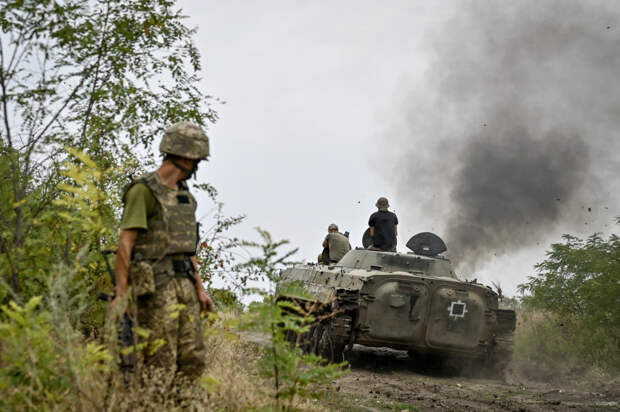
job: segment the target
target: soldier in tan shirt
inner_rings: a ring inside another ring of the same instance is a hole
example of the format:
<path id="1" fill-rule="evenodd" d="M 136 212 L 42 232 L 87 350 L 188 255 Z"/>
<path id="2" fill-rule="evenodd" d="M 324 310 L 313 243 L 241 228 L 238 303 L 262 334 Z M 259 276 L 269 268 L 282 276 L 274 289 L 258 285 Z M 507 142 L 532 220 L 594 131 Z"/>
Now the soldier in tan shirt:
<path id="1" fill-rule="evenodd" d="M 322 258 L 322 263 L 326 264 L 337 263 L 351 248 L 348 238 L 338 231 L 338 225 L 331 223 L 328 228 L 328 233 L 322 244 L 324 250 Z"/>

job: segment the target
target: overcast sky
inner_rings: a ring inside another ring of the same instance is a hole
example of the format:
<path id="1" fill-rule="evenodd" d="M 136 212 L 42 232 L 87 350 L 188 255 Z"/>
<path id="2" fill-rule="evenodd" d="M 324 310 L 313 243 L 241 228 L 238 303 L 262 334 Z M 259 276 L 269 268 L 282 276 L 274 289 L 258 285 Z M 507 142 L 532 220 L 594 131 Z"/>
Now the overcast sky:
<path id="1" fill-rule="evenodd" d="M 399 248 L 402 252 L 407 239 L 419 231 L 433 231 L 443 238 L 445 215 L 441 207 L 417 206 L 414 200 L 418 193 L 425 199 L 440 190 L 425 179 L 422 184 L 399 173 L 405 162 L 420 163 L 423 159 L 416 157 L 416 148 L 432 143 L 432 136 L 404 139 L 398 125 L 403 123 L 403 107 L 429 106 L 425 94 L 437 96 L 438 88 L 429 78 L 439 61 L 429 44 L 442 44 L 442 30 L 449 30 L 456 11 L 448 6 L 459 2 L 403 1 L 214 1 L 183 0 L 178 3 L 189 18 L 188 24 L 199 29 L 194 39 L 202 55 L 203 67 L 201 87 L 207 93 L 223 100 L 225 104 L 213 103 L 221 118 L 208 132 L 211 139 L 212 158 L 199 172 L 199 179 L 213 183 L 219 191 L 227 214 L 246 214 L 248 219 L 234 231 L 239 237 L 256 238 L 253 227 L 259 226 L 270 231 L 276 239 L 286 238 L 299 249 L 298 258 L 315 261 L 328 226 L 332 222 L 351 233 L 352 246 L 358 246 L 377 197 L 386 196 L 400 219 Z M 486 260 L 465 277 L 500 282 L 509 295 L 532 273 L 532 265 L 541 259 L 549 242 L 558 241 L 561 232 L 577 226 L 557 224 L 549 227 L 545 234 L 494 258 Z M 608 226 L 616 211 L 602 208 L 586 229 L 577 229 L 575 234 L 584 235 Z M 211 203 L 201 198 L 198 215 L 208 222 Z M 446 34 L 446 38 L 462 37 L 468 39 L 467 25 Z M 446 151 L 461 150 L 456 146 L 445 146 Z M 439 162 L 442 168 L 451 168 L 450 164 Z"/>

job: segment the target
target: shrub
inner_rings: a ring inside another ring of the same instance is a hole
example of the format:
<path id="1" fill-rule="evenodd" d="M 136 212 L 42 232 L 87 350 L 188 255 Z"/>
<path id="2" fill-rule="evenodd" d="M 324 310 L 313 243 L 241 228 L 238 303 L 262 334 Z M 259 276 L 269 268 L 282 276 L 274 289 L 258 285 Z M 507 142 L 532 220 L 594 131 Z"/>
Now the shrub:
<path id="1" fill-rule="evenodd" d="M 79 334 L 71 325 L 61 311 L 55 312 L 42 308 L 42 297 L 33 297 L 23 307 L 14 302 L 1 306 L 2 314 L 0 321 L 0 390 L 4 394 L 0 399 L 0 410 L 80 410 L 91 409 L 95 406 L 102 405 L 105 385 L 104 374 L 109 369 L 111 357 L 100 344 L 82 342 Z M 49 306 L 57 310 L 62 306 L 47 302 Z"/>
<path id="2" fill-rule="evenodd" d="M 237 312 L 241 312 L 243 309 L 243 304 L 239 300 L 236 294 L 228 289 L 216 288 L 211 288 L 209 292 L 214 301 L 215 306 L 218 311 L 227 311 L 231 310 Z"/>
<path id="3" fill-rule="evenodd" d="M 547 363 L 566 363 L 569 358 L 572 364 L 588 365 L 613 373 L 620 373 L 620 313 L 617 309 L 620 284 L 618 277 L 620 270 L 620 238 L 614 234 L 605 240 L 597 233 L 584 240 L 565 234 L 563 243 L 553 244 L 545 260 L 536 266 L 538 273 L 529 277 L 527 282 L 518 286 L 523 295 L 523 303 L 525 310 L 521 323 L 522 329 L 517 338 L 522 340 L 521 347 L 526 357 L 540 365 Z"/>
<path id="4" fill-rule="evenodd" d="M 602 359 L 606 357 L 610 360 L 616 356 L 617 349 L 607 345 L 597 348 L 590 348 L 589 339 L 583 340 L 587 334 L 579 326 L 569 322 L 555 314 L 534 309 L 525 309 L 518 313 L 519 324 L 515 334 L 515 344 L 512 365 L 512 370 L 516 378 L 577 385 L 588 384 L 592 387 L 607 382 L 610 377 L 617 376 L 617 370 Z M 599 358 L 598 362 L 592 361 L 593 357 Z"/>
<path id="5" fill-rule="evenodd" d="M 292 295 L 310 298 L 298 285 L 281 282 L 280 275 L 282 269 L 295 263 L 288 259 L 297 251 L 294 250 L 279 255 L 279 247 L 289 244 L 286 240 L 274 241 L 268 232 L 258 229 L 263 243 L 250 245 L 262 251 L 262 256 L 253 258 L 243 266 L 251 272 L 259 274 L 267 280 L 271 286 L 269 290 L 250 290 L 262 297 L 262 301 L 251 303 L 245 321 L 245 327 L 262 333 L 268 337 L 268 342 L 262 349 L 262 356 L 258 363 L 261 375 L 271 382 L 272 390 L 267 393 L 272 397 L 275 409 L 290 410 L 298 397 L 311 398 L 319 396 L 318 385 L 326 383 L 341 376 L 346 362 L 335 364 L 327 364 L 323 358 L 312 353 L 304 353 L 300 347 L 287 339 L 291 334 L 298 337 L 309 332 L 312 325 L 316 320 L 313 313 L 305 310 L 295 302 L 277 299 L 280 292 L 288 292 Z"/>

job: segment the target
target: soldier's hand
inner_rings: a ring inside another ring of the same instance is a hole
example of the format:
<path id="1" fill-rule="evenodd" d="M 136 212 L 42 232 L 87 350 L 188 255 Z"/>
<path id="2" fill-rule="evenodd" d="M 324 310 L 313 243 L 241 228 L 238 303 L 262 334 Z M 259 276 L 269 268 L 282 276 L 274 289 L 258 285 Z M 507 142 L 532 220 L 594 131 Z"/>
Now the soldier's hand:
<path id="1" fill-rule="evenodd" d="M 199 302 L 200 302 L 202 309 L 208 312 L 214 312 L 214 304 L 212 300 L 206 293 L 203 288 L 197 292 Z"/>
<path id="2" fill-rule="evenodd" d="M 113 309 L 117 308 L 121 303 L 119 303 L 119 302 L 124 299 L 120 296 L 116 295 L 112 300 L 110 303 L 110 308 Z"/>
<path id="3" fill-rule="evenodd" d="M 128 304 L 127 295 L 116 295 L 110 303 L 110 310 L 118 315 L 126 312 L 131 316 L 133 316 L 133 312 Z"/>

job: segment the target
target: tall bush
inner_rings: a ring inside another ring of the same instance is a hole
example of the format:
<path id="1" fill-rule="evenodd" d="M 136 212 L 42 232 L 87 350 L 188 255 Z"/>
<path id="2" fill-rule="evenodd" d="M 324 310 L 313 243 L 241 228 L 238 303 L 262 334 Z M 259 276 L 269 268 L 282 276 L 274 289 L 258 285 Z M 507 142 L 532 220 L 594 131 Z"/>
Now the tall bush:
<path id="1" fill-rule="evenodd" d="M 614 234 L 605 239 L 599 234 L 595 234 L 585 239 L 564 235 L 564 243 L 553 244 L 544 261 L 536 266 L 537 274 L 529 277 L 527 282 L 518 287 L 524 295 L 523 302 L 526 308 L 538 310 L 548 314 L 547 319 L 556 325 L 555 330 L 563 332 L 558 335 L 563 336 L 571 343 L 564 350 L 569 352 L 569 347 L 580 353 L 587 362 L 605 369 L 620 371 L 620 313 L 618 309 L 620 304 L 620 237 Z M 562 345 L 556 345 L 549 350 L 562 351 Z"/>

